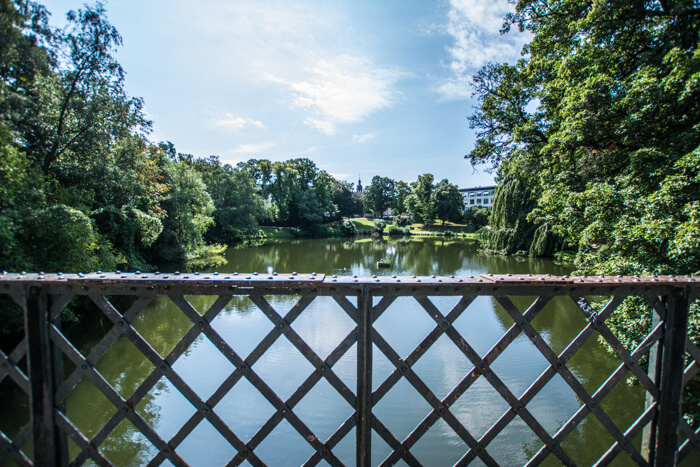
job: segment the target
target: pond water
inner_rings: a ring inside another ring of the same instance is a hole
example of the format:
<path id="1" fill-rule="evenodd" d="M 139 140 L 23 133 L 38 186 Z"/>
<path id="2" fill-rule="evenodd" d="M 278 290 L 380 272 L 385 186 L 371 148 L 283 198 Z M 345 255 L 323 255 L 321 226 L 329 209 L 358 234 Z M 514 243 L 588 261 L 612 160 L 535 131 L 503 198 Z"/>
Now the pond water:
<path id="1" fill-rule="evenodd" d="M 312 272 L 343 275 L 450 275 L 467 276 L 494 273 L 565 275 L 571 268 L 547 260 L 480 255 L 474 241 L 429 238 L 389 240 L 365 238 L 279 241 L 262 246 L 227 250 L 228 264 L 217 269 L 222 272 Z M 331 297 L 317 297 L 291 326 L 321 358 L 326 358 L 353 328 L 353 322 Z M 403 359 L 435 328 L 435 323 L 412 296 L 397 299 L 374 324 L 377 330 Z M 207 400 L 234 370 L 232 364 L 201 334 L 172 367 L 203 400 Z M 214 320 L 211 325 L 243 359 L 247 356 L 272 328 L 272 322 L 246 297 L 235 297 Z M 247 380 L 241 378 L 213 409 L 241 440 L 248 441 L 276 411 Z M 313 367 L 286 338 L 280 337 L 251 368 L 285 401 L 313 371 Z M 444 398 L 472 368 L 472 364 L 444 334 L 412 368 L 438 398 Z M 476 297 L 453 326 L 482 357 L 513 323 L 510 317 L 491 296 Z M 166 441 L 172 438 L 196 410 L 164 376 L 135 409 Z M 324 442 L 353 412 L 351 406 L 323 379 L 293 408 L 294 413 Z M 374 407 L 375 416 L 401 441 L 410 434 L 432 409 L 404 377 Z M 190 329 L 193 323 L 166 297 L 158 297 L 136 319 L 132 325 L 164 357 Z M 484 378 L 479 378 L 449 409 L 477 440 L 509 409 L 507 404 Z M 490 366 L 518 398 L 549 365 L 527 337 L 521 334 Z M 127 399 L 154 368 L 123 336 L 99 361 L 95 368 Z M 561 297 L 550 302 L 532 323 L 557 354 L 586 326 L 586 319 L 569 298 Z M 116 409 L 91 382 L 81 381 L 67 399 L 67 415 L 88 438 L 94 437 Z M 551 434 L 581 407 L 581 401 L 557 374 L 526 407 Z M 192 466 L 225 465 L 235 454 L 234 448 L 204 419 L 176 450 Z M 284 419 L 254 451 L 267 465 L 302 465 L 314 450 Z M 467 446 L 445 422 L 438 421 L 411 450 L 417 459 L 428 466 L 453 465 L 467 450 Z M 123 421 L 100 448 L 114 465 L 144 465 L 157 453 L 157 449 L 128 421 Z M 489 454 L 502 465 L 521 465 L 543 445 L 518 416 L 487 447 Z M 569 367 L 590 394 L 594 392 L 620 363 L 593 336 L 569 363 Z M 609 448 L 612 438 L 593 416 L 588 416 L 561 446 L 578 465 L 589 465 Z M 623 432 L 643 411 L 643 392 L 639 386 L 621 383 L 600 404 Z M 73 342 L 86 355 L 112 325 L 101 321 L 71 331 Z M 357 385 L 355 345 L 332 368 L 353 393 Z M 375 346 L 373 366 L 373 388 L 377 388 L 395 368 Z M 354 428 L 332 452 L 347 465 L 355 465 Z M 375 432 L 373 439 L 373 465 L 379 465 L 391 450 Z M 266 297 L 282 316 L 298 301 L 297 297 Z M 217 297 L 190 296 L 186 299 L 203 314 Z M 458 302 L 459 297 L 430 297 L 444 315 Z M 510 297 L 521 312 L 531 304 L 535 297 Z M 615 461 L 621 465 L 633 464 L 624 452 Z M 376 264 L 382 258 L 391 264 L 390 269 L 377 269 Z M 553 455 L 544 464 L 559 465 Z M 80 450 L 70 441 L 73 456 Z"/>

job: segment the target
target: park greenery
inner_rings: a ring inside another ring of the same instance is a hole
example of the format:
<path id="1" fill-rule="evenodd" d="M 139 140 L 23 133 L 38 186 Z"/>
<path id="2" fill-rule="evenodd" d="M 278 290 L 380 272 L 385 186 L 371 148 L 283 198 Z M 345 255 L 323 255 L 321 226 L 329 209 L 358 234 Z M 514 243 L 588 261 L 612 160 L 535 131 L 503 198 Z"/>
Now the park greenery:
<path id="1" fill-rule="evenodd" d="M 692 274 L 700 270 L 700 10 L 696 2 L 685 0 L 672 1 L 616 0 L 603 2 L 590 0 L 517 0 L 515 12 L 506 16 L 502 32 L 517 28 L 533 37 L 524 47 L 521 59 L 512 64 L 487 64 L 473 76 L 474 93 L 479 105 L 469 119 L 471 127 L 477 130 L 477 143 L 466 157 L 474 164 L 488 164 L 496 169 L 499 183 L 489 224 L 480 234 L 485 249 L 510 254 L 549 255 L 568 248 L 574 252 L 577 273 L 604 275 L 663 274 Z M 626 300 L 621 313 L 616 313 L 607 321 L 629 347 L 635 347 L 650 328 L 652 313 L 638 300 Z M 700 310 L 693 304 L 689 323 L 691 340 L 700 341 Z M 700 410 L 700 379 L 691 381 L 686 406 Z M 694 426 L 700 425 L 698 414 L 692 414 Z"/>
<path id="2" fill-rule="evenodd" d="M 123 39 L 109 22 L 101 2 L 68 14 L 66 27 L 57 30 L 49 24 L 49 12 L 36 1 L 0 0 L 0 201 L 0 269 L 65 272 L 104 270 L 151 270 L 168 265 L 203 265 L 226 261 L 219 254 L 230 244 L 265 236 L 274 226 L 287 228 L 289 234 L 303 236 L 357 235 L 355 224 L 342 220 L 366 214 L 376 217 L 405 213 L 402 228 L 410 218 L 426 223 L 462 220 L 464 205 L 456 187 L 445 180 L 433 187 L 433 176 L 427 173 L 411 184 L 376 175 L 362 194 L 349 182 L 339 181 L 305 157 L 277 162 L 257 158 L 231 166 L 212 156 L 204 158 L 178 152 L 171 142 L 152 143 L 149 139 L 151 123 L 144 114 L 142 100 L 126 94 L 124 71 L 114 56 Z M 393 229 L 394 234 L 411 232 Z"/>

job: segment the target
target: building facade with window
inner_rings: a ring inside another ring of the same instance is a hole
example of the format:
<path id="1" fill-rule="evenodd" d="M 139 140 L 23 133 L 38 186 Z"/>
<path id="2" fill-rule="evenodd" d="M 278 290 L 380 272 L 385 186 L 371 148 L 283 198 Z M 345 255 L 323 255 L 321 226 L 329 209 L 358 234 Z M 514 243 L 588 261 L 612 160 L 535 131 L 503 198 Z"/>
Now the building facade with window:
<path id="1" fill-rule="evenodd" d="M 479 207 L 483 206 L 488 207 L 492 207 L 494 194 L 495 192 L 496 186 L 487 186 L 483 187 L 479 187 L 458 189 L 464 197 L 464 199 L 466 208 Z"/>

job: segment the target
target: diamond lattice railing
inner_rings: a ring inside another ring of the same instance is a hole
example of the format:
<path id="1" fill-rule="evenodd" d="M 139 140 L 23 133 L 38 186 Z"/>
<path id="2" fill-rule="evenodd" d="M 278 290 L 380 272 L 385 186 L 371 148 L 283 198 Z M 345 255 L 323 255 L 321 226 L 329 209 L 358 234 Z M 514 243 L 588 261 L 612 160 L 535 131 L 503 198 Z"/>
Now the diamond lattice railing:
<path id="1" fill-rule="evenodd" d="M 488 465 L 498 465 L 487 449 L 488 445 L 517 417 L 524 421 L 544 444 L 531 460 L 530 464 L 538 464 L 552 452 L 560 462 L 568 465 L 575 463 L 561 446 L 564 440 L 591 412 L 613 437 L 614 443 L 600 460 L 610 463 L 623 449 L 637 465 L 645 465 L 646 461 L 634 445 L 633 440 L 650 421 L 656 407 L 659 390 L 637 363 L 661 337 L 663 322 L 659 323 L 633 353 L 628 352 L 605 324 L 605 319 L 613 313 L 624 299 L 614 296 L 598 314 L 583 297 L 571 298 L 590 322 L 558 356 L 532 326 L 532 322 L 552 297 L 539 297 L 521 314 L 508 297 L 495 297 L 513 320 L 513 325 L 482 359 L 473 348 L 456 330 L 453 324 L 476 297 L 464 295 L 448 314 L 443 315 L 427 296 L 415 296 L 416 300 L 437 324 L 424 340 L 404 360 L 377 331 L 373 331 L 373 342 L 395 368 L 373 393 L 373 404 L 377 404 L 401 378 L 405 378 L 433 409 L 403 442 L 396 438 L 378 418 L 374 419 L 373 428 L 393 450 L 381 465 L 391 465 L 402 459 L 410 465 L 421 465 L 410 450 L 438 420 L 443 419 L 465 443 L 470 448 L 456 465 L 465 465 L 477 457 Z M 473 368 L 446 398 L 439 400 L 412 368 L 417 362 L 444 333 L 472 363 Z M 522 332 L 528 337 L 550 365 L 518 399 L 489 366 Z M 478 441 L 449 409 L 469 388 L 482 375 L 510 407 Z M 550 435 L 526 406 L 555 374 L 560 374 L 584 405 L 554 435 Z M 593 395 L 589 394 L 566 364 L 595 332 L 604 339 L 622 361 L 617 369 Z M 653 401 L 644 413 L 623 433 L 601 407 L 601 401 L 631 371 L 652 397 Z M 393 301 L 395 297 L 385 297 L 373 308 L 373 320 L 377 320 Z M 656 299 L 648 299 L 658 314 L 663 312 Z M 687 374 L 698 371 L 689 368 Z"/>
<path id="2" fill-rule="evenodd" d="M 88 440 L 63 412 L 59 412 L 59 426 L 82 450 L 72 461 L 72 465 L 82 465 L 88 458 L 101 465 L 110 464 L 98 448 L 123 420 L 127 419 L 154 445 L 158 452 L 151 460 L 149 465 L 158 465 L 167 459 L 175 465 L 187 465 L 177 452 L 177 448 L 205 418 L 238 452 L 229 465 L 237 465 L 245 461 L 253 465 L 265 465 L 254 451 L 282 420 L 286 420 L 309 444 L 315 452 L 306 463 L 313 466 L 323 460 L 333 465 L 343 465 L 331 451 L 355 425 L 355 412 L 323 443 L 294 412 L 294 407 L 323 377 L 354 410 L 356 405 L 355 393 L 333 372 L 333 367 L 356 342 L 356 329 L 352 330 L 328 356 L 325 360 L 318 356 L 291 326 L 294 321 L 314 299 L 313 295 L 303 297 L 282 317 L 263 296 L 253 294 L 250 298 L 275 326 L 246 358 L 240 357 L 210 324 L 232 298 L 228 295 L 219 296 L 215 303 L 201 316 L 182 294 L 169 297 L 191 321 L 193 325 L 166 357 L 162 358 L 131 324 L 150 302 L 150 298 L 140 297 L 123 316 L 104 295 L 90 295 L 91 299 L 114 325 L 85 358 L 54 324 L 51 337 L 55 345 L 77 367 L 57 391 L 56 402 L 62 404 L 82 378 L 88 378 L 115 407 L 116 412 L 94 437 Z M 200 335 L 205 336 L 235 368 L 208 400 L 202 400 L 172 367 Z M 315 369 L 286 401 L 281 399 L 254 370 L 254 365 L 280 337 L 287 338 Z M 246 442 L 238 437 L 217 413 L 216 406 L 242 377 L 252 384 L 276 410 L 251 439 Z M 196 410 L 172 438 L 165 441 L 134 409 L 164 375 Z M 98 361 L 123 334 L 150 362 L 154 368 L 130 398 L 126 399 L 94 368 Z M 335 296 L 335 300 L 353 321 L 357 322 L 357 309 L 345 296 Z M 60 312 L 72 297 L 64 296 L 54 304 L 52 315 L 54 320 L 60 320 Z"/>
<path id="3" fill-rule="evenodd" d="M 13 385 L 29 398 L 30 394 L 30 384 L 27 374 L 25 361 L 28 347 L 26 335 L 7 354 L 0 348 L 0 384 Z M 26 416 L 28 423 L 19 429 L 12 438 L 0 429 L 0 466 L 10 459 L 18 465 L 31 465 L 31 460 L 21 449 L 30 438 L 32 433 L 32 424 L 27 405 Z M 6 298 L 12 302 L 16 303 L 20 308 L 24 306 L 24 298 L 22 294 L 16 293 Z"/>
<path id="4" fill-rule="evenodd" d="M 694 449 L 696 452 L 700 451 L 700 428 L 693 430 L 683 418 L 680 426 L 682 435 L 687 439 L 680 445 L 678 456 L 679 460 L 684 460 Z M 684 372 L 683 379 L 683 388 L 687 387 L 700 371 L 700 349 L 688 338 L 686 338 L 686 358 L 689 362 Z M 700 384 L 696 380 L 696 384 Z"/>
<path id="5" fill-rule="evenodd" d="M 587 422 L 601 429 L 609 440 L 597 461 L 603 464 L 623 460 L 647 466 L 647 441 L 670 458 L 659 433 L 680 432 L 680 446 L 670 446 L 679 461 L 700 453 L 700 434 L 682 420 L 674 429 L 672 414 L 681 388 L 696 384 L 700 366 L 700 350 L 689 338 L 678 340 L 685 328 L 684 316 L 697 285 L 694 278 L 552 278 L 541 276 L 409 278 L 326 278 L 321 275 L 281 275 L 237 277 L 104 274 L 98 273 L 86 276 L 0 275 L 3 291 L 27 311 L 27 337 L 8 353 L 0 353 L 0 383 L 16 385 L 29 399 L 39 384 L 31 371 L 37 333 L 35 315 L 46 313 L 46 344 L 41 344 L 51 357 L 37 375 L 52 374 L 53 398 L 49 403 L 58 433 L 69 440 L 57 449 L 68 457 L 67 444 L 73 446 L 69 465 L 113 465 L 105 444 L 126 426 L 150 444 L 138 463 L 188 465 L 187 444 L 205 428 L 228 443 L 226 465 L 265 465 L 264 445 L 279 432 L 301 437 L 310 453 L 304 465 L 343 465 L 339 451 L 354 430 L 358 465 L 369 465 L 372 431 L 390 450 L 381 465 L 421 465 L 421 442 L 432 429 L 451 430 L 464 448 L 455 465 L 479 461 L 487 465 L 499 465 L 498 447 L 508 430 L 516 425 L 533 436 L 527 456 L 529 466 L 549 460 L 571 465 L 578 461 L 569 441 L 579 436 Z M 243 353 L 217 328 L 215 320 L 240 299 L 248 301 L 270 324 L 263 337 Z M 430 324 L 427 335 L 400 355 L 388 333 L 376 323 L 392 305 L 407 299 Z M 77 347 L 62 329 L 62 312 L 75 297 L 86 297 L 109 324 L 92 348 Z M 352 323 L 333 344 L 320 352 L 295 326 L 325 299 Z M 654 318 L 647 335 L 633 348 L 625 348 L 612 331 L 608 319 L 615 314 L 626 297 L 645 299 Z M 471 305 L 491 296 L 498 304 L 505 329 L 486 347 L 469 341 L 458 320 Z M 265 414 L 255 431 L 243 436 L 227 417 L 223 401 L 242 385 L 256 392 L 273 411 Z M 397 438 L 379 405 L 400 386 L 408 386 L 428 409 L 419 422 Z M 446 344 L 458 354 L 466 370 L 436 395 L 419 369 L 428 352 Z M 176 343 L 166 345 L 149 341 L 153 336 L 139 331 L 141 320 L 159 295 L 173 304 L 181 320 Z M 571 306 L 582 325 L 577 335 L 563 344 L 538 331 L 537 319 L 557 295 Z M 177 392 L 185 411 L 181 422 L 165 435 L 142 410 L 160 383 Z M 310 367 L 285 395 L 263 370 L 263 362 L 282 343 Z M 324 386 L 347 409 L 341 419 L 322 439 L 304 420 L 303 408 Z M 213 389 L 205 397 L 183 369 L 199 342 L 207 345 L 224 365 Z M 101 359 L 123 344 L 135 348 L 144 369 L 135 385 L 121 385 L 101 368 Z M 499 357 L 524 345 L 542 361 L 533 378 L 513 384 L 499 372 Z M 490 388 L 496 413 L 479 431 L 468 425 L 456 408 L 471 401 L 465 394 L 479 385 Z M 85 383 L 103 399 L 108 408 L 99 426 L 87 428 L 70 416 L 69 403 L 82 403 L 73 396 Z M 536 406 L 554 380 L 577 400 L 576 408 L 556 423 L 543 419 Z M 0 431 L 1 461 L 33 466 L 33 461 L 21 449 L 40 425 L 30 423 L 13 431 L 13 439 Z M 606 345 L 618 361 L 592 380 L 583 380 L 574 362 L 593 345 Z M 645 407 L 623 420 L 610 412 L 611 397 L 632 380 L 646 397 Z M 372 348 L 389 365 L 388 375 L 373 383 Z M 351 388 L 339 361 L 357 358 L 357 388 Z M 294 303 L 285 313 L 269 296 L 286 296 Z M 126 307 L 116 306 L 115 295 L 134 297 Z M 593 306 L 586 297 L 612 297 L 605 303 Z M 213 297 L 198 311 L 195 295 Z M 436 296 L 453 297 L 443 312 Z M 666 379 L 678 379 L 675 389 Z M 678 366 L 684 350 L 685 366 Z M 642 367 L 648 359 L 650 371 Z"/>

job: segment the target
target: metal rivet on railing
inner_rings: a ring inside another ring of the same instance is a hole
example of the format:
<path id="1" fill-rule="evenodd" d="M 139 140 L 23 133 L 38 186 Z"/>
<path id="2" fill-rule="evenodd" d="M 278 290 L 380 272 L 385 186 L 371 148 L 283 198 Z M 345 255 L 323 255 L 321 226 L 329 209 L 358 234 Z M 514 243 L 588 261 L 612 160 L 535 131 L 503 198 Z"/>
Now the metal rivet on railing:
<path id="1" fill-rule="evenodd" d="M 86 369 L 88 368 L 88 365 L 84 363 L 82 365 L 81 363 L 81 368 L 85 370 Z"/>
<path id="2" fill-rule="evenodd" d="M 208 408 L 207 407 L 203 407 L 201 410 L 202 413 L 206 413 L 208 412 Z"/>
<path id="3" fill-rule="evenodd" d="M 281 411 L 281 413 L 285 413 L 287 412 L 287 408 L 282 408 Z"/>
<path id="4" fill-rule="evenodd" d="M 247 370 L 247 366 L 245 365 L 241 365 L 239 369 L 240 371 L 245 372 Z"/>
<path id="5" fill-rule="evenodd" d="M 180 271 L 175 271 L 174 273 L 175 275 L 179 275 L 180 273 Z"/>

